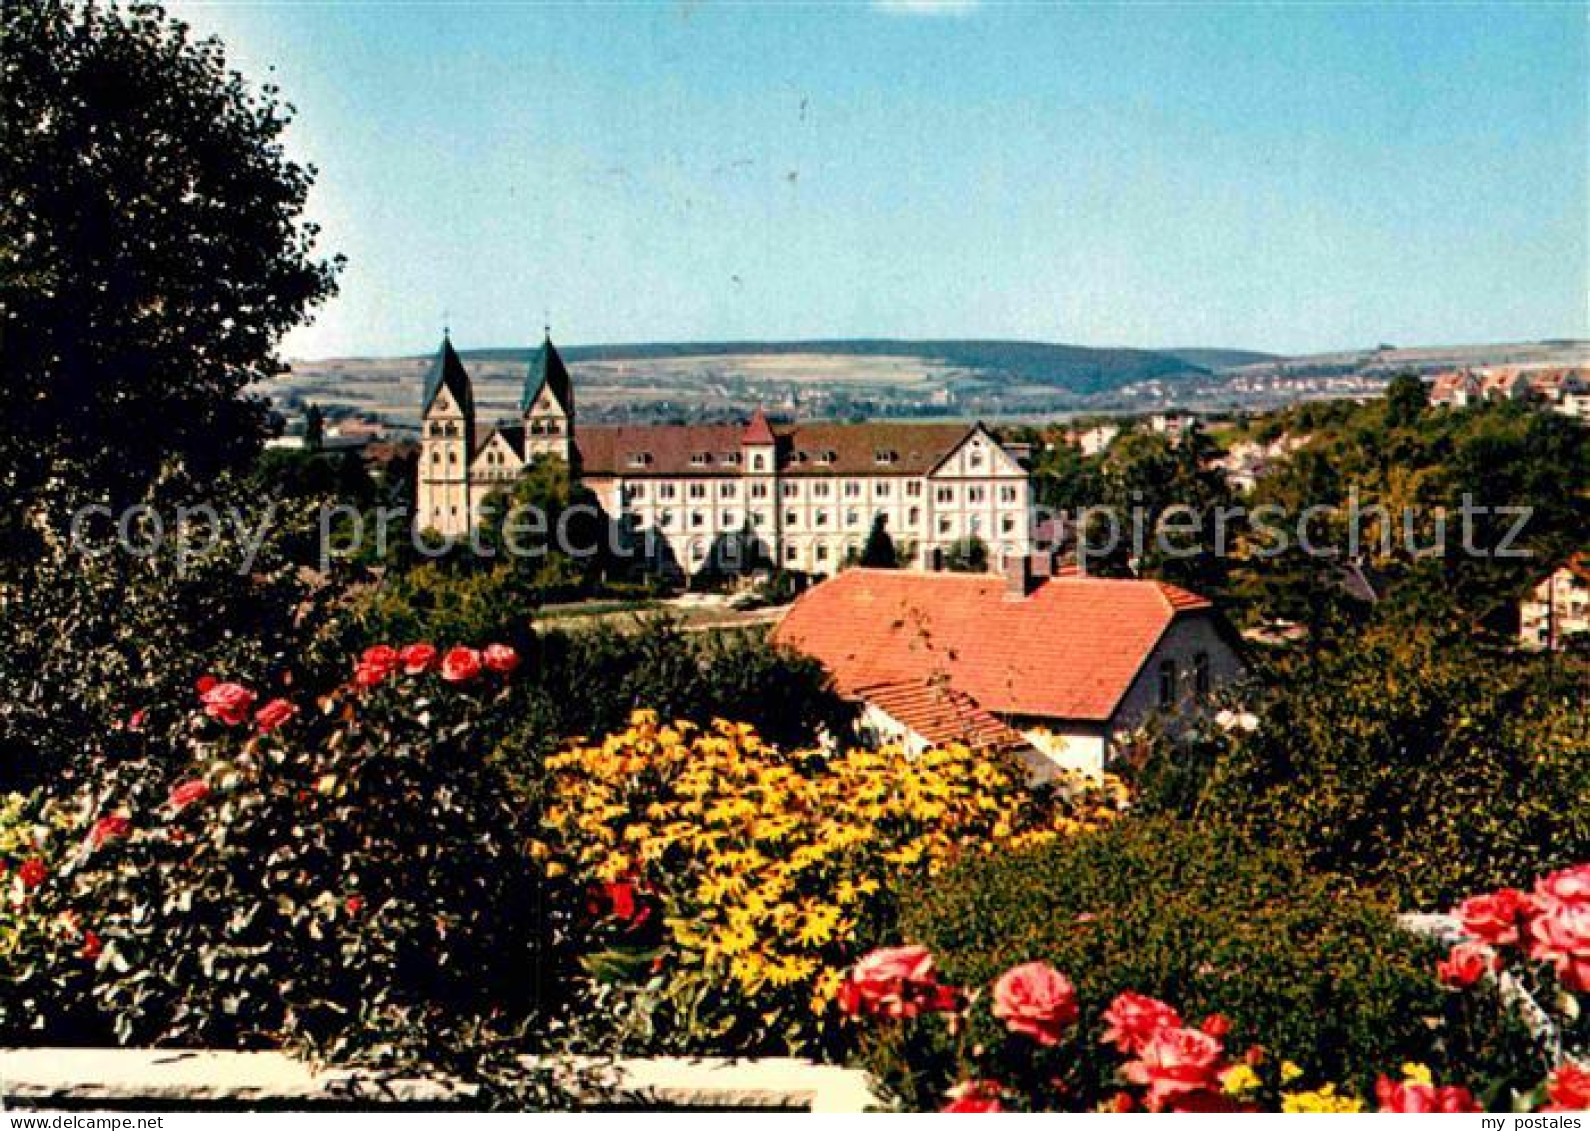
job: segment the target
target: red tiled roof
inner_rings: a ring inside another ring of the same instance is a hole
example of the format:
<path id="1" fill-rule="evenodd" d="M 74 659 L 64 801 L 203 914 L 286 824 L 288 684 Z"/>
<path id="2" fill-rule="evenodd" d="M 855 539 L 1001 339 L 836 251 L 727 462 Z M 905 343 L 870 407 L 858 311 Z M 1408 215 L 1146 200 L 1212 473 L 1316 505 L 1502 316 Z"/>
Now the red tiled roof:
<path id="1" fill-rule="evenodd" d="M 1004 577 L 852 568 L 808 591 L 793 605 L 773 634 L 775 641 L 811 655 L 828 667 L 842 695 L 858 696 L 863 687 L 940 678 L 987 710 L 1004 714 L 1099 721 L 1109 720 L 1170 623 L 1179 615 L 1212 609 L 1209 601 L 1165 582 L 1071 576 L 1049 578 L 1025 598 L 1009 598 Z"/>
<path id="2" fill-rule="evenodd" d="M 855 696 L 875 706 L 934 746 L 957 742 L 974 749 L 1017 749 L 1028 745 L 1022 735 L 979 707 L 971 697 L 940 682 L 913 680 L 858 688 Z"/>
<path id="3" fill-rule="evenodd" d="M 973 425 L 878 423 L 854 424 L 804 423 L 773 426 L 781 471 L 787 475 L 921 475 L 933 469 L 971 433 Z M 619 475 L 624 477 L 739 474 L 743 466 L 736 462 L 742 441 L 755 430 L 755 420 L 749 426 L 734 424 L 635 426 L 582 426 L 575 432 L 584 474 L 591 476 Z"/>
<path id="4" fill-rule="evenodd" d="M 742 437 L 742 444 L 772 444 L 776 442 L 774 434 L 762 410 L 758 408 L 754 413 L 751 420 L 748 424 Z"/>

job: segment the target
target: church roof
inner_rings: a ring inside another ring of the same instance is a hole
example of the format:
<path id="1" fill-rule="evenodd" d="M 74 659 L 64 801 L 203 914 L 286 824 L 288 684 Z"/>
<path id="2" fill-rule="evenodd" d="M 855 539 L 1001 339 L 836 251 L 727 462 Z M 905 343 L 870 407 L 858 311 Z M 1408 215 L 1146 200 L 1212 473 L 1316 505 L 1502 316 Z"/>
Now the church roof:
<path id="1" fill-rule="evenodd" d="M 551 341 L 549 333 L 539 350 L 532 356 L 528 366 L 521 404 L 521 412 L 528 412 L 535 402 L 543 386 L 548 387 L 566 413 L 572 409 L 572 389 L 570 375 L 560 355 Z"/>
<path id="2" fill-rule="evenodd" d="M 474 412 L 471 381 L 448 336 L 444 335 L 444 340 L 426 376 L 422 404 L 422 415 L 429 411 L 439 391 L 445 387 L 452 395 L 466 419 L 472 419 Z"/>

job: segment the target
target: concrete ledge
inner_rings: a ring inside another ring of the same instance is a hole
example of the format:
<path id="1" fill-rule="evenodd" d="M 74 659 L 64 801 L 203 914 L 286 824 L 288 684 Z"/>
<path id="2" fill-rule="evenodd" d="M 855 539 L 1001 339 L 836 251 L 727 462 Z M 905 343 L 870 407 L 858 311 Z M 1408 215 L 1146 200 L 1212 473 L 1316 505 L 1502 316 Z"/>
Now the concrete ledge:
<path id="1" fill-rule="evenodd" d="M 432 1107 L 470 1104 L 475 1088 L 444 1078 L 388 1078 L 362 1070 L 314 1067 L 285 1053 L 206 1050 L 37 1048 L 0 1050 L 0 1092 L 7 1106 L 124 1108 L 366 1107 Z M 601 1060 L 593 1058 L 526 1059 L 526 1069 L 550 1069 L 583 1104 L 612 1108 L 729 1108 L 821 1112 L 859 1112 L 876 1105 L 866 1073 L 794 1059 L 741 1060 L 672 1058 Z"/>

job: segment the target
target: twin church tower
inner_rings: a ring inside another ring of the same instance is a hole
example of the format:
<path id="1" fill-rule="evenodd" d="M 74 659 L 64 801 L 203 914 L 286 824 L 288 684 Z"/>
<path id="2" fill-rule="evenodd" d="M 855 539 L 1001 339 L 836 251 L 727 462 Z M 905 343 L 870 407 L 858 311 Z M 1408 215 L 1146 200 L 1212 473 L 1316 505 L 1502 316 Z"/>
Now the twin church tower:
<path id="1" fill-rule="evenodd" d="M 425 379 L 421 414 L 422 424 L 416 526 L 450 536 L 465 535 L 475 523 L 475 513 L 488 493 L 504 488 L 539 456 L 554 456 L 574 468 L 578 460 L 574 439 L 575 409 L 572 384 L 567 368 L 548 335 L 527 366 L 517 423 L 497 425 L 479 435 L 471 380 L 449 338 L 445 337 Z"/>

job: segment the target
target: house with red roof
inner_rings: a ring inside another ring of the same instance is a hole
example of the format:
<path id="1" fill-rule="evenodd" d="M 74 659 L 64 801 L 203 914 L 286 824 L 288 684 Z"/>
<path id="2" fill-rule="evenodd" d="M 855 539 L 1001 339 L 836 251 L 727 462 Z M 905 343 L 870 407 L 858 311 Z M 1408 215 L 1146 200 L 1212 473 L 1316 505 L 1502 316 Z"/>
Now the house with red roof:
<path id="1" fill-rule="evenodd" d="M 1153 719 L 1176 731 L 1197 718 L 1210 695 L 1244 669 L 1235 636 L 1207 599 L 1165 582 L 1051 573 L 1049 556 L 1033 555 L 1002 575 L 851 569 L 807 591 L 793 604 L 773 633 L 775 643 L 816 658 L 827 668 L 839 693 L 862 705 L 862 725 L 876 738 L 920 749 L 949 742 L 1018 751 L 1040 779 L 1064 769 L 1102 772 L 1123 737 Z"/>

